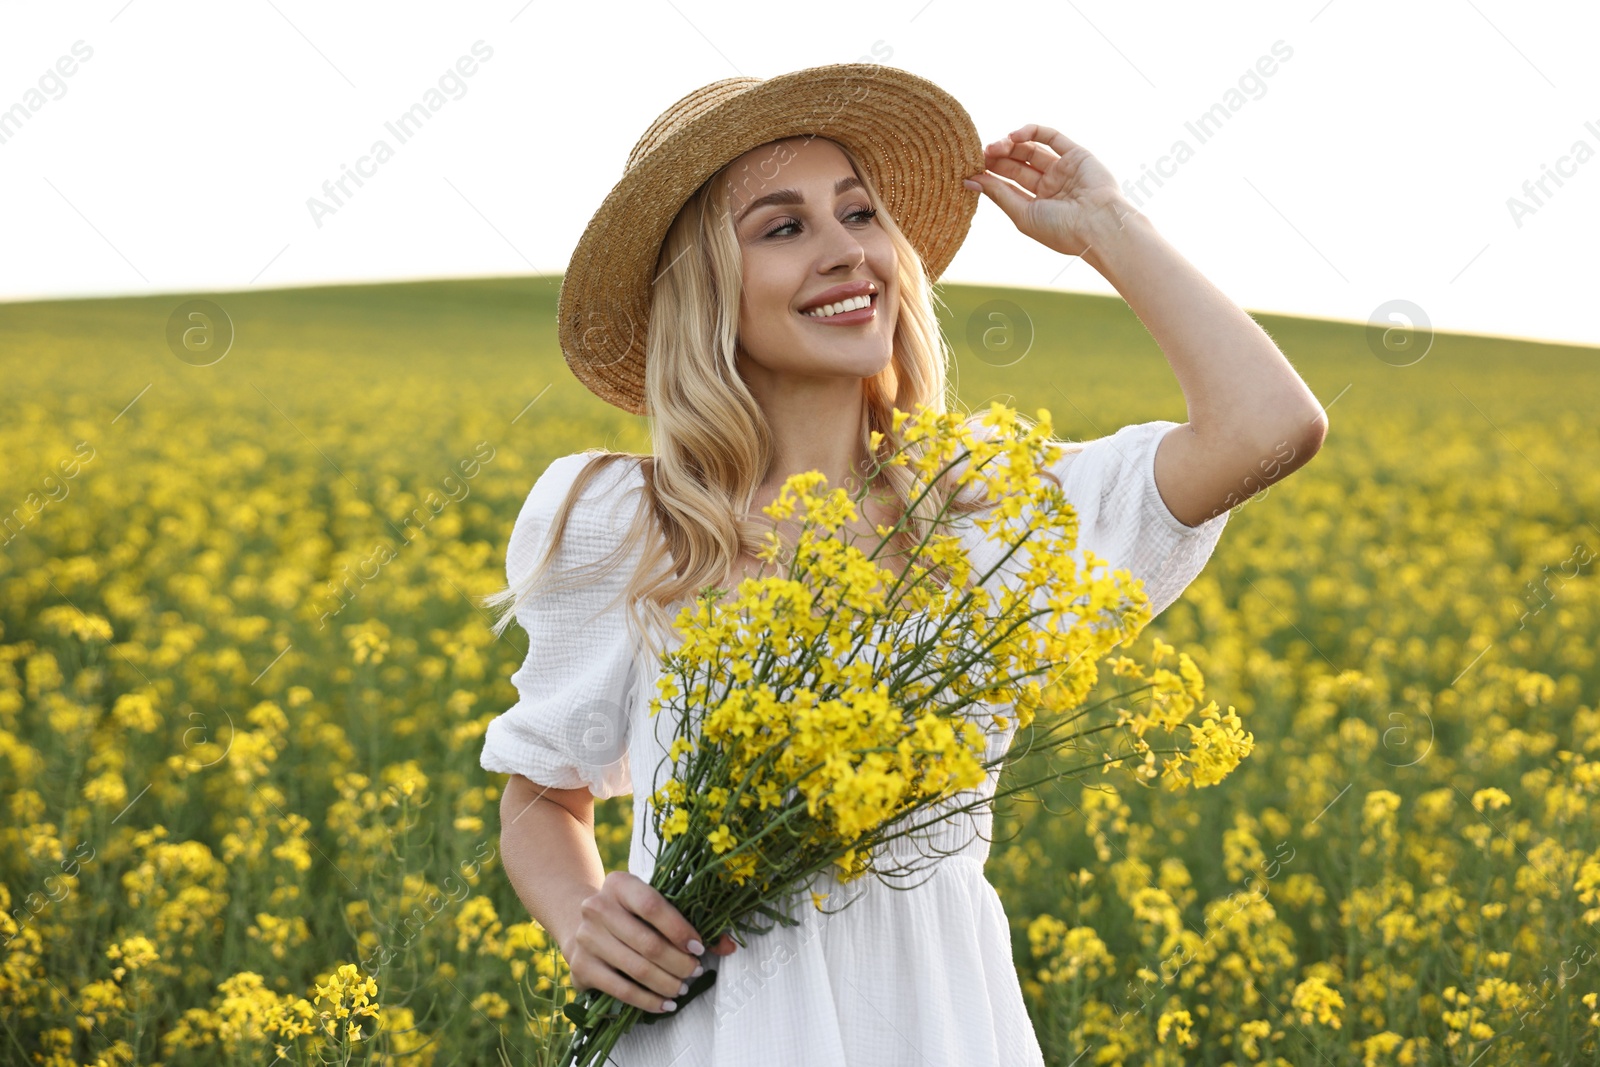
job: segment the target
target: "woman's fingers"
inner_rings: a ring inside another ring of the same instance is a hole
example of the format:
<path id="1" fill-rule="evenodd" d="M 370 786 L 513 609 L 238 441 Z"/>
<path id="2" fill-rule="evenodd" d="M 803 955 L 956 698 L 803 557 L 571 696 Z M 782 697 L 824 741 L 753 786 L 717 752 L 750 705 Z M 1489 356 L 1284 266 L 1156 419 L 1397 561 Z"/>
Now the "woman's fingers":
<path id="1" fill-rule="evenodd" d="M 997 164 L 1014 163 L 1039 175 L 1062 157 L 1049 146 L 1033 141 L 1013 141 L 1009 136 L 994 143 L 986 149 L 987 161 L 991 169 L 1002 172 Z"/>
<path id="2" fill-rule="evenodd" d="M 591 988 L 610 995 L 622 1002 L 656 1014 L 668 1009 L 664 1007 L 672 998 L 663 998 L 642 987 L 600 959 L 587 955 L 582 957 L 581 965 L 575 960 L 571 972 L 575 988 L 582 990 Z"/>
<path id="3" fill-rule="evenodd" d="M 615 896 L 627 911 L 637 916 L 655 930 L 668 942 L 672 962 L 678 965 L 668 969 L 681 970 L 685 975 L 699 963 L 695 957 L 703 950 L 698 933 L 677 908 L 672 905 L 661 893 L 639 878 L 626 872 L 615 872 L 606 879 L 616 884 Z"/>
<path id="4" fill-rule="evenodd" d="M 599 890 L 583 902 L 580 940 L 598 962 L 636 983 L 634 998 L 627 1001 L 654 1011 L 663 1009 L 662 1003 L 648 1000 L 652 993 L 667 1002 L 682 993 L 686 982 L 704 971 L 698 955 L 705 951 L 693 926 L 660 892 L 627 871 L 609 873 Z"/>
<path id="5" fill-rule="evenodd" d="M 618 929 L 639 921 L 625 914 L 616 902 L 599 900 L 599 893 L 584 903 L 585 917 L 576 934 L 581 957 L 570 962 L 574 977 L 648 1011 L 664 1011 L 664 1003 L 678 996 L 685 980 L 670 972 L 637 950 Z"/>
<path id="6" fill-rule="evenodd" d="M 1020 229 L 1023 225 L 1028 205 L 1038 199 L 996 172 L 987 170 L 968 179 L 978 188 L 987 193 L 993 201 Z"/>
<path id="7" fill-rule="evenodd" d="M 575 986 L 597 989 L 631 1005 L 653 1012 L 672 1010 L 667 1005 L 683 992 L 686 982 L 704 971 L 698 956 L 706 951 L 695 928 L 660 892 L 627 871 L 608 873 L 600 889 L 582 902 L 575 958 L 569 962 Z M 709 950 L 722 957 L 729 954 L 738 946 L 729 934 L 723 934 Z"/>
<path id="8" fill-rule="evenodd" d="M 1042 176 L 1040 172 L 1013 159 L 1004 157 L 989 160 L 988 167 L 990 171 L 1013 181 L 1029 192 L 1037 195 L 1038 186 Z"/>
<path id="9" fill-rule="evenodd" d="M 629 966 L 620 968 L 667 998 L 678 995 L 682 984 L 691 977 L 699 962 L 696 957 L 676 948 L 653 927 L 632 914 L 620 910 L 606 917 L 609 930 L 630 953 Z"/>
<path id="10" fill-rule="evenodd" d="M 1056 154 L 1064 156 L 1071 151 L 1081 147 L 1057 129 L 1033 123 L 1018 128 L 1007 136 L 1014 141 L 1033 141 L 1050 147 Z"/>
<path id="11" fill-rule="evenodd" d="M 626 940 L 615 938 L 605 952 L 605 958 L 610 966 L 642 987 L 647 994 L 654 994 L 660 999 L 646 1005 L 651 1010 L 664 1010 L 664 1002 L 673 1000 L 685 991 L 686 980 L 667 971 L 632 947 Z"/>

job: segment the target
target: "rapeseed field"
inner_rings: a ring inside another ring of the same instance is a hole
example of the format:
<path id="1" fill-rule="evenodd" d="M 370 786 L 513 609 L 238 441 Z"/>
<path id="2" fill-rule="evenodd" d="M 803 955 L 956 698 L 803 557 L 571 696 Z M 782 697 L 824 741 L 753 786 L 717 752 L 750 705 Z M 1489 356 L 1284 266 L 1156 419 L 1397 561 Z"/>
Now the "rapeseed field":
<path id="1" fill-rule="evenodd" d="M 552 458 L 594 446 L 647 452 L 647 425 L 592 398 L 565 368 L 554 342 L 555 278 L 315 288 L 175 297 L 0 304 L 0 1048 L 8 1064 L 549 1064 L 559 1059 L 569 990 L 559 952 L 517 899 L 499 866 L 498 777 L 477 766 L 485 724 L 516 699 L 509 679 L 527 649 L 520 629 L 495 638 L 480 598 L 503 586 L 506 539 L 528 489 Z M 1051 1064 L 1600 1064 L 1600 600 L 1593 581 L 1600 536 L 1599 350 L 1439 334 L 1415 362 L 1379 358 L 1363 325 L 1257 316 L 1330 411 L 1330 436 L 1313 464 L 1238 507 L 1203 575 L 1145 633 L 1194 655 L 1212 698 L 1238 708 L 1257 749 L 1218 785 L 1168 794 L 1112 772 L 1001 810 L 989 870 L 1013 923 L 1013 950 L 1035 1025 Z M 1138 420 L 1185 418 L 1182 395 L 1158 348 L 1119 299 L 945 286 L 960 401 L 1049 408 L 1062 436 L 1091 439 Z M 598 837 L 609 868 L 626 865 L 628 798 L 600 803 Z"/>

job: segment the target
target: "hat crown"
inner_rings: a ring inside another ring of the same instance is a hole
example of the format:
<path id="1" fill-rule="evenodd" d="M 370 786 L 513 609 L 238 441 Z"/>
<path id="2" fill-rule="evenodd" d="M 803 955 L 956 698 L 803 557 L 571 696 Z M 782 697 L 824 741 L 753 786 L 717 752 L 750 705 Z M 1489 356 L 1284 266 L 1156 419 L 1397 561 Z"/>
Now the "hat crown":
<path id="1" fill-rule="evenodd" d="M 691 125 L 703 113 L 714 110 L 729 100 L 761 84 L 764 80 L 750 75 L 719 80 L 691 91 L 669 107 L 654 120 L 635 144 L 625 164 L 625 174 L 681 129 Z"/>

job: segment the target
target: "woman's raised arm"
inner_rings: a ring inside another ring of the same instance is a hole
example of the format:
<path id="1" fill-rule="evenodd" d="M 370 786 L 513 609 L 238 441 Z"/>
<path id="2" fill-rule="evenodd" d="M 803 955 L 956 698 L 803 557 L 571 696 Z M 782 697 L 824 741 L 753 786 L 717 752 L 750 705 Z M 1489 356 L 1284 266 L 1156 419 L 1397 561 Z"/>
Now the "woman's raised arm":
<path id="1" fill-rule="evenodd" d="M 1193 527 L 1295 471 L 1319 449 L 1327 430 L 1327 413 L 1262 327 L 1196 270 L 1125 197 L 1108 170 L 1087 150 L 1052 128 L 1029 123 L 986 147 L 987 170 L 971 178 L 1011 218 L 1021 232 L 1064 254 L 1081 256 L 1107 278 L 1143 322 L 1168 359 L 1187 401 L 1188 423 L 1163 441 L 1155 462 L 1156 485 L 1172 514 Z"/>

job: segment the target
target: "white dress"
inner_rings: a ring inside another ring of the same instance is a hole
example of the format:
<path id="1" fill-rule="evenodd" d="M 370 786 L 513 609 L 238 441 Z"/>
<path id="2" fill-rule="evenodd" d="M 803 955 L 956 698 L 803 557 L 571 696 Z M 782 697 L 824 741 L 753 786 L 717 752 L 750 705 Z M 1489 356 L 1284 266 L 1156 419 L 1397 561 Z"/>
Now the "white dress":
<path id="1" fill-rule="evenodd" d="M 890 843 L 897 856 L 926 864 L 934 846 L 944 855 L 895 890 L 870 876 L 842 886 L 826 875 L 814 886 L 838 912 L 823 914 L 802 894 L 798 927 L 775 927 L 724 958 L 707 953 L 704 963 L 720 972 L 712 988 L 651 1025 L 636 1025 L 614 1049 L 609 1062 L 626 1067 L 714 1067 L 846 1065 L 869 1067 L 1042 1066 L 1044 1061 L 1025 1007 L 1013 959 L 1010 928 L 998 895 L 984 875 L 990 817 L 950 819 L 918 844 L 903 840 Z M 517 612 L 531 643 L 526 661 L 511 678 L 521 699 L 488 725 L 480 765 L 490 772 L 515 772 L 555 789 L 588 786 L 597 798 L 634 793 L 629 870 L 648 881 L 658 845 L 647 804 L 665 749 L 653 730 L 671 728 L 647 712 L 658 675 L 654 653 L 635 651 L 620 606 L 604 609 L 630 574 L 638 549 L 593 586 L 533 595 Z M 1054 468 L 1079 516 L 1079 544 L 1143 580 L 1154 617 L 1173 602 L 1204 567 L 1230 514 L 1225 511 L 1197 527 L 1187 527 L 1168 511 L 1155 486 L 1153 464 L 1157 444 L 1177 423 L 1161 420 L 1129 425 L 1063 456 Z M 619 542 L 644 480 L 632 460 L 602 470 L 572 510 L 555 564 L 563 568 L 594 561 Z M 587 457 L 577 452 L 554 460 L 534 485 L 516 521 L 506 555 L 508 579 L 514 584 L 532 570 L 553 514 Z M 975 567 L 984 567 L 984 533 L 966 523 L 968 550 Z M 992 752 L 1003 752 L 1015 727 L 992 733 Z M 981 791 L 992 796 L 999 772 L 993 771 Z"/>

